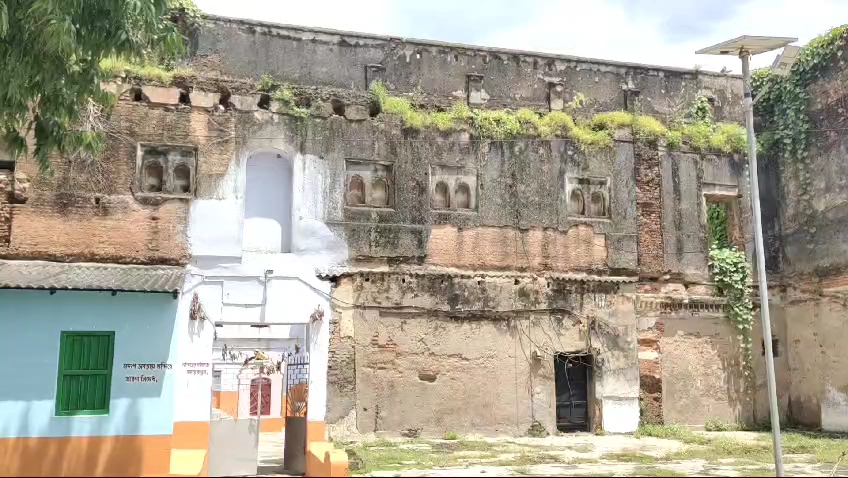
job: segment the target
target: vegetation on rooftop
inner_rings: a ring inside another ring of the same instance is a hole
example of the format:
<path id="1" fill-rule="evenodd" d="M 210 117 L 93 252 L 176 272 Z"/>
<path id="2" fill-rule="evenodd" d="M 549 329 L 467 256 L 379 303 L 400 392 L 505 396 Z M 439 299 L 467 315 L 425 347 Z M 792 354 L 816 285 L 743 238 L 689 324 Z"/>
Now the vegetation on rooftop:
<path id="1" fill-rule="evenodd" d="M 304 118 L 309 115 L 309 110 L 298 105 L 296 97 L 292 89 L 287 85 L 280 83 L 270 75 L 264 74 L 256 84 L 257 91 L 271 95 L 271 99 L 279 103 L 282 110 L 279 112 L 288 114 L 295 117 Z"/>
<path id="2" fill-rule="evenodd" d="M 170 84 L 175 77 L 183 77 L 193 75 L 192 69 L 186 68 L 170 68 L 158 65 L 154 63 L 143 61 L 131 61 L 123 58 L 113 57 L 104 58 L 98 65 L 105 78 L 123 77 L 131 79 L 136 79 L 148 82 L 153 82 L 165 84 Z"/>
<path id="3" fill-rule="evenodd" d="M 745 129 L 737 124 L 712 122 L 712 112 L 707 102 L 706 116 L 696 116 L 692 122 L 666 126 L 654 117 L 622 111 L 597 113 L 587 121 L 578 121 L 566 112 L 556 111 L 541 114 L 527 108 L 490 110 L 469 108 L 464 102 L 458 102 L 445 111 L 432 111 L 416 107 L 409 98 L 392 96 L 381 82 L 374 82 L 371 88 L 372 99 L 382 113 L 400 116 L 405 127 L 412 129 L 434 128 L 440 131 L 470 130 L 475 136 L 482 139 L 503 140 L 519 137 L 570 138 L 584 148 L 610 147 L 613 143 L 613 133 L 619 129 L 630 128 L 636 141 L 648 144 L 656 144 L 663 141 L 669 149 L 679 149 L 685 143 L 697 151 L 711 151 L 725 154 L 744 153 L 746 146 Z M 705 113 L 703 106 L 697 105 L 700 112 Z"/>

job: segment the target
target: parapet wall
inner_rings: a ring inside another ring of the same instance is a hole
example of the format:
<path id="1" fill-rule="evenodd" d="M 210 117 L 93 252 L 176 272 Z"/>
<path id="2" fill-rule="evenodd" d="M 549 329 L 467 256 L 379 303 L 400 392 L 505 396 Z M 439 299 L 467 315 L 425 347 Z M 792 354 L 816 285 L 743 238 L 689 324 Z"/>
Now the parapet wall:
<path id="1" fill-rule="evenodd" d="M 738 76 L 681 69 L 491 48 L 293 26 L 209 16 L 205 24 L 193 40 L 193 68 L 209 70 L 226 76 L 257 79 L 265 73 L 295 85 L 338 88 L 365 91 L 372 80 L 381 80 L 396 93 L 419 93 L 425 101 L 437 104 L 450 104 L 457 100 L 470 100 L 486 107 L 527 106 L 539 109 L 559 109 L 581 95 L 586 98 L 586 111 L 609 111 L 638 108 L 651 115 L 667 118 L 684 112 L 699 94 L 711 98 L 718 121 L 740 121 L 742 117 L 742 82 Z"/>

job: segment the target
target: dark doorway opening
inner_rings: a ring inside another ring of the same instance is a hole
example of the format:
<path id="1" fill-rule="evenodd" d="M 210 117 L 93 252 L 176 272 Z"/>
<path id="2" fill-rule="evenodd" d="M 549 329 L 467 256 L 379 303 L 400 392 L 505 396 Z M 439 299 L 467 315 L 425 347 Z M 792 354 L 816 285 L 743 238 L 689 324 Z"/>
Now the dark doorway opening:
<path id="1" fill-rule="evenodd" d="M 555 376 L 556 410 L 557 430 L 565 432 L 589 431 L 589 386 L 591 378 L 592 358 L 591 354 L 571 354 L 559 353 L 554 356 Z"/>

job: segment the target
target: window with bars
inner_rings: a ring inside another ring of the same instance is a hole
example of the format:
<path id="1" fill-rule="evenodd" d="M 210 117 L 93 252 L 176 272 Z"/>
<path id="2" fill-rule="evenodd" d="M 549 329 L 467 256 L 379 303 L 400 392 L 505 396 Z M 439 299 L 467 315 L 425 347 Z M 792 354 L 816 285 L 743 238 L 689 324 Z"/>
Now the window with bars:
<path id="1" fill-rule="evenodd" d="M 114 332 L 78 332 L 62 332 L 60 340 L 59 365 L 56 401 L 56 416 L 93 415 L 106 415 L 109 411 L 111 381 L 114 347 Z"/>

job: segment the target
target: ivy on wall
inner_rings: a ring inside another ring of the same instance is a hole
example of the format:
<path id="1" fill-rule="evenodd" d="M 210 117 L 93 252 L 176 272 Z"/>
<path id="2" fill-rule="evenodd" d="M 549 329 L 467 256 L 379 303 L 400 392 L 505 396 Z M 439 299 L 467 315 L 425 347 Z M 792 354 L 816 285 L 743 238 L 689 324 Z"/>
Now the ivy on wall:
<path id="1" fill-rule="evenodd" d="M 707 209 L 707 213 L 708 237 L 711 245 L 721 248 L 727 248 L 731 246 L 728 231 L 728 214 L 727 205 L 723 203 L 709 203 Z"/>
<path id="2" fill-rule="evenodd" d="M 727 317 L 737 333 L 737 338 L 743 352 L 743 371 L 746 377 L 752 378 L 752 345 L 753 307 L 750 292 L 751 268 L 744 253 L 731 244 L 729 233 L 728 205 L 724 203 L 707 203 L 707 230 L 710 247 L 709 258 L 711 274 L 720 294 L 725 296 Z"/>
<path id="3" fill-rule="evenodd" d="M 759 148 L 766 158 L 781 161 L 786 170 L 795 172 L 799 184 L 802 209 L 801 224 L 810 239 L 815 230 L 810 220 L 813 216 L 812 198 L 810 189 L 812 182 L 809 165 L 809 151 L 811 144 L 811 123 L 808 113 L 809 95 L 807 88 L 821 73 L 825 68 L 837 59 L 841 61 L 848 34 L 848 24 L 833 29 L 809 42 L 800 52 L 788 75 L 784 76 L 776 75 L 768 68 L 755 70 L 752 75 L 752 86 L 756 97 L 755 112 L 761 121 L 759 136 Z"/>
<path id="4" fill-rule="evenodd" d="M 721 247 L 719 243 L 715 242 L 710 246 L 709 257 L 710 266 L 713 279 L 720 292 L 725 298 L 727 302 L 726 310 L 728 319 L 737 332 L 737 338 L 743 351 L 743 372 L 748 378 L 752 377 L 752 344 L 753 308 L 749 283 L 751 275 L 751 269 L 744 252 L 733 246 Z"/>

